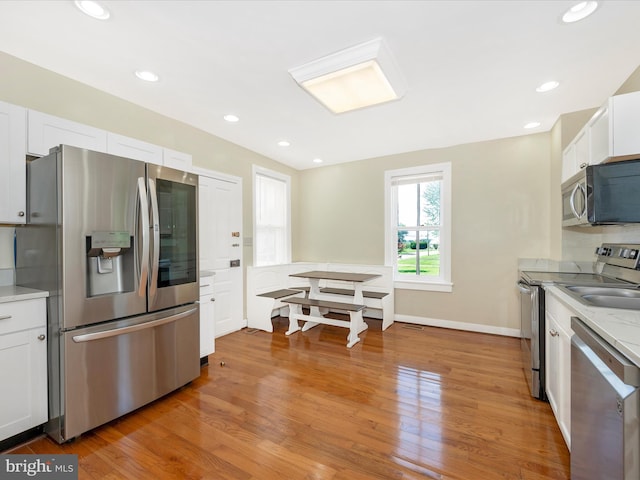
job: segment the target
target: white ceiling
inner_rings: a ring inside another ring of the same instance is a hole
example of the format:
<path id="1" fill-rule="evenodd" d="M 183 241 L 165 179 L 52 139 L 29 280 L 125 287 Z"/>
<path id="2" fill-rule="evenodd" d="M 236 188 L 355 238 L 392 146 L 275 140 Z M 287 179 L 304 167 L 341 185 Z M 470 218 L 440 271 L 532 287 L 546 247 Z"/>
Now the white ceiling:
<path id="1" fill-rule="evenodd" d="M 598 106 L 640 65 L 640 1 L 603 1 L 594 15 L 574 24 L 561 24 L 560 15 L 576 1 L 290 1 L 102 1 L 112 14 L 108 22 L 89 18 L 76 9 L 72 1 L 0 1 L 0 50 L 181 121 L 299 169 L 314 168 L 313 158 L 322 158 L 327 165 L 398 153 L 520 135 L 549 130 L 560 114 Z M 376 37 L 384 37 L 405 77 L 409 89 L 400 101 L 339 115 L 332 114 L 304 92 L 288 74 L 289 68 Z M 144 83 L 132 75 L 136 69 L 151 69 L 162 77 L 157 84 Z M 534 92 L 538 85 L 553 78 L 562 83 L 557 90 L 543 94 Z M 227 112 L 237 114 L 241 120 L 233 125 L 221 119 Z M 536 130 L 523 130 L 523 124 L 534 120 L 542 123 Z M 278 147 L 277 140 L 289 139 L 291 147 Z"/>

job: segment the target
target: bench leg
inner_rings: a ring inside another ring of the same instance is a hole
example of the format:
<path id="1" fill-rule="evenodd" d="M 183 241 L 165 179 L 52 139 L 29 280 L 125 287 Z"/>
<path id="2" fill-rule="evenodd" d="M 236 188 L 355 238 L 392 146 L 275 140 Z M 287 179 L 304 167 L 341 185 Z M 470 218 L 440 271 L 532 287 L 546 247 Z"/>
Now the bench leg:
<path id="1" fill-rule="evenodd" d="M 300 305 L 296 304 L 289 304 L 289 328 L 287 332 L 284 333 L 288 336 L 300 330 L 298 322 L 298 315 L 302 315 L 302 310 Z"/>
<path id="2" fill-rule="evenodd" d="M 357 312 L 350 312 L 350 321 L 349 334 L 347 338 L 347 348 L 350 348 L 354 345 L 360 341 L 358 334 L 367 329 L 368 325 L 364 321 L 362 314 L 362 310 Z"/>
<path id="3" fill-rule="evenodd" d="M 273 327 L 271 315 L 275 305 L 275 300 L 271 298 L 256 296 L 254 296 L 246 309 L 248 310 L 247 317 L 247 326 L 250 328 L 255 328 L 269 332 L 273 332 Z"/>

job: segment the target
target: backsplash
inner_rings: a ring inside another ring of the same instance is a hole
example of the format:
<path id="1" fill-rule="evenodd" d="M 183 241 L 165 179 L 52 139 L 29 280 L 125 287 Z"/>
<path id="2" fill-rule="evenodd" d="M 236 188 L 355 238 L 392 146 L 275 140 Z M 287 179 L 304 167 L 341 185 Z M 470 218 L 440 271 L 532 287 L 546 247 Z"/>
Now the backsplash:
<path id="1" fill-rule="evenodd" d="M 10 285 L 14 283 L 14 227 L 10 227 L 0 227 L 0 285 Z"/>
<path id="2" fill-rule="evenodd" d="M 640 243 L 640 225 L 630 225 L 626 226 L 577 227 L 563 228 L 562 235 L 562 260 L 567 261 L 585 262 L 586 261 L 595 261 L 595 249 L 603 243 Z"/>

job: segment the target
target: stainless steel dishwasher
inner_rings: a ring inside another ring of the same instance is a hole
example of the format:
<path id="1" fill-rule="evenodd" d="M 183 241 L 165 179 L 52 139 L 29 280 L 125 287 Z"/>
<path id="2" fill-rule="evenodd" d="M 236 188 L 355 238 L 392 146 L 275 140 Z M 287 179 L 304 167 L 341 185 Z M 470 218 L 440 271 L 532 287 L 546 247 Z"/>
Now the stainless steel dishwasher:
<path id="1" fill-rule="evenodd" d="M 577 317 L 573 317 L 571 322 L 574 333 L 571 344 L 571 480 L 627 480 L 640 478 L 640 460 L 639 401 L 640 369 L 599 336 Z"/>

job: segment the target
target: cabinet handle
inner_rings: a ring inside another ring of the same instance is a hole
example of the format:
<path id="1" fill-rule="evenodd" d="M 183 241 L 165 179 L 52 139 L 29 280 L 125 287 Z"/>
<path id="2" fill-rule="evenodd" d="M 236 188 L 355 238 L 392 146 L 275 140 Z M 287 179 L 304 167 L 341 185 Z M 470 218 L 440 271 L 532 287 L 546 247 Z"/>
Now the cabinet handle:
<path id="1" fill-rule="evenodd" d="M 18 214 L 19 217 L 23 217 L 25 216 L 25 212 L 23 211 L 19 211 Z"/>
<path id="2" fill-rule="evenodd" d="M 549 332 L 552 337 L 555 337 L 559 335 L 559 334 L 555 329 L 551 329 Z"/>
<path id="3" fill-rule="evenodd" d="M 38 335 L 37 339 L 41 341 L 45 340 L 46 336 L 43 334 Z"/>
<path id="4" fill-rule="evenodd" d="M 589 165 L 586 163 L 582 163 L 579 168 L 582 169 L 586 168 Z"/>
<path id="5" fill-rule="evenodd" d="M 12 316 L 10 315 L 2 315 L 1 317 L 0 315 L 0 320 L 3 320 L 12 318 Z"/>
<path id="6" fill-rule="evenodd" d="M 211 298 L 211 302 L 215 302 L 215 298 Z"/>
<path id="7" fill-rule="evenodd" d="M 211 285 L 209 284 L 204 284 L 200 285 L 201 288 L 205 287 L 209 287 Z"/>

